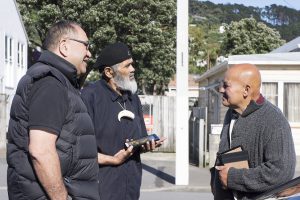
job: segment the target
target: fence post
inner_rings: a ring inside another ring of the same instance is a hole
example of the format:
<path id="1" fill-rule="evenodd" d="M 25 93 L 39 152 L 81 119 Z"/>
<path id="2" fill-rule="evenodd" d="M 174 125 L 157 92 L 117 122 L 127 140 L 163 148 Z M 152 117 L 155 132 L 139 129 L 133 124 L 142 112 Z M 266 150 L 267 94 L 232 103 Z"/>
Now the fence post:
<path id="1" fill-rule="evenodd" d="M 204 119 L 199 119 L 199 167 L 205 167 L 205 151 L 206 153 L 205 148 L 205 123 Z"/>

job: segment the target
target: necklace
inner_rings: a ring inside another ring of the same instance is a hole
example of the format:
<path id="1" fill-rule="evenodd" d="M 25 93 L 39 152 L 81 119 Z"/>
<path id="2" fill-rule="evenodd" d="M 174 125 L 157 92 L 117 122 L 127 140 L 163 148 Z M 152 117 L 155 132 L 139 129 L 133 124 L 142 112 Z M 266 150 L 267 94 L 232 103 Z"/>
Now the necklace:
<path id="1" fill-rule="evenodd" d="M 123 110 L 126 110 L 126 105 L 124 101 L 124 106 L 122 106 L 122 105 L 118 100 L 117 102 Z"/>
<path id="2" fill-rule="evenodd" d="M 134 113 L 126 109 L 126 105 L 124 101 L 124 106 L 122 106 L 122 105 L 118 100 L 117 102 L 123 110 L 118 113 L 118 119 L 120 122 L 122 117 L 126 117 L 132 119 L 136 118 L 135 117 Z"/>

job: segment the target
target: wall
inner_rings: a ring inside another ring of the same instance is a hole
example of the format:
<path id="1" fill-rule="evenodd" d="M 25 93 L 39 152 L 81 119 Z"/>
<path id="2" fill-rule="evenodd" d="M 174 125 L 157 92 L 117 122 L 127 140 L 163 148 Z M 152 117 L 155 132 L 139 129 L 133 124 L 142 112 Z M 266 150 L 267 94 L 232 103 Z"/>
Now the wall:
<path id="1" fill-rule="evenodd" d="M 261 71 L 262 79 L 263 82 L 277 82 L 278 84 L 278 107 L 283 111 L 284 96 L 283 93 L 283 84 L 287 82 L 291 82 L 300 83 L 300 78 L 299 80 L 300 75 L 300 66 L 293 66 L 293 71 L 290 66 L 282 66 L 276 67 L 276 68 L 271 66 L 267 69 L 263 66 Z M 295 147 L 296 151 L 296 155 L 299 157 L 298 161 L 300 167 L 300 122 L 296 122 L 298 123 L 290 123 L 294 140 Z M 289 70 L 281 70 L 283 69 L 291 69 Z M 295 68 L 298 68 L 299 70 L 295 70 Z M 280 71 L 275 69 L 278 69 L 279 67 Z"/>
<path id="2" fill-rule="evenodd" d="M 2 95 L 0 101 L 0 148 L 5 148 L 5 138 L 8 124 L 9 114 L 10 107 L 12 99 L 16 89 L 17 84 L 19 80 L 25 73 L 27 69 L 27 51 L 28 41 L 26 33 L 18 11 L 17 9 L 15 0 L 1 0 L 0 3 L 0 68 L 0 94 Z M 12 38 L 12 59 L 9 63 L 5 61 L 5 36 Z M 18 43 L 22 44 L 24 45 L 23 54 L 23 66 L 18 66 Z"/>

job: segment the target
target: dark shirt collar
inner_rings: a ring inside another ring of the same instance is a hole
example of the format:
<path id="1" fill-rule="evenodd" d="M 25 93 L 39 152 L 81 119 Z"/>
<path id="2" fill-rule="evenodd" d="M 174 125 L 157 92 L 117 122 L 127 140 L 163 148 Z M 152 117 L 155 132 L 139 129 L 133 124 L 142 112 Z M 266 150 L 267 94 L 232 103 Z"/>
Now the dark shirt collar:
<path id="1" fill-rule="evenodd" d="M 261 93 L 259 97 L 256 101 L 251 100 L 249 104 L 242 114 L 240 115 L 243 117 L 245 117 L 252 113 L 261 107 L 262 107 L 265 101 L 265 99 L 262 95 Z"/>
<path id="2" fill-rule="evenodd" d="M 60 57 L 51 51 L 46 50 L 44 51 L 43 51 L 38 61 L 51 66 L 55 68 L 65 75 L 74 87 L 79 88 L 79 86 L 77 76 L 77 71 L 74 65 L 69 62 L 66 60 Z"/>
<path id="3" fill-rule="evenodd" d="M 122 91 L 122 96 L 117 93 L 117 92 L 113 90 L 109 84 L 108 84 L 106 80 L 102 79 L 100 81 L 110 92 L 111 99 L 113 102 L 118 100 L 122 102 L 126 102 L 128 98 L 131 102 L 132 98 L 132 93 L 128 91 Z"/>

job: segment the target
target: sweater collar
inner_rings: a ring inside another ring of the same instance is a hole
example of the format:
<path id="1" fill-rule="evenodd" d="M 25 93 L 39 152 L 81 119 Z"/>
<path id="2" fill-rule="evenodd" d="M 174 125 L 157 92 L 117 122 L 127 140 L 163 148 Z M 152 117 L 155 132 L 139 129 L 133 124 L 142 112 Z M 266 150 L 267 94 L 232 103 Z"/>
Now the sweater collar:
<path id="1" fill-rule="evenodd" d="M 43 51 L 38 61 L 51 66 L 55 68 L 65 75 L 74 87 L 79 88 L 79 86 L 77 76 L 77 71 L 75 66 L 66 60 L 60 57 L 51 51 L 46 50 L 44 51 Z"/>
<path id="2" fill-rule="evenodd" d="M 262 95 L 261 93 L 257 101 L 253 101 L 252 99 L 244 111 L 241 115 L 243 117 L 245 117 L 254 112 L 260 108 L 262 107 L 265 102 L 265 98 Z"/>

